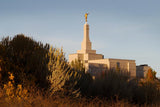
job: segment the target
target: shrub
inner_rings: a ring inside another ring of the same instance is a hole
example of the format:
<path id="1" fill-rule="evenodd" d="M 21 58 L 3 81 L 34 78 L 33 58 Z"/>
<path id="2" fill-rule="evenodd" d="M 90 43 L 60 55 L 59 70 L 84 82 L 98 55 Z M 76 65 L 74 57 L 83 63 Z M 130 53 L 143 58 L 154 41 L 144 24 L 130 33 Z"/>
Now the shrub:
<path id="1" fill-rule="evenodd" d="M 86 91 L 85 87 L 89 85 L 89 81 L 93 80 L 89 74 L 85 74 L 85 70 L 83 65 L 82 63 L 78 61 L 72 62 L 72 64 L 70 65 L 65 58 L 65 56 L 62 49 L 60 49 L 50 48 L 49 55 L 49 63 L 48 65 L 49 69 L 52 73 L 52 74 L 49 78 L 50 82 L 51 80 L 51 85 L 50 92 L 51 90 L 51 95 L 59 94 L 67 96 L 78 97 L 82 94 L 80 93 L 84 93 Z"/>
<path id="2" fill-rule="evenodd" d="M 93 81 L 92 77 L 89 73 L 85 72 L 85 68 L 83 62 L 80 62 L 82 61 L 75 59 L 77 60 L 72 61 L 71 64 L 70 64 L 73 71 L 78 72 L 79 76 L 80 74 L 79 78 L 75 78 L 75 79 L 77 82 L 77 84 L 75 86 L 76 89 L 80 89 L 79 90 L 81 94 L 81 95 L 86 96 L 87 92 L 88 92 L 87 89 L 88 89 L 90 85 Z"/>
<path id="3" fill-rule="evenodd" d="M 66 75 L 66 74 L 70 68 L 69 67 L 63 53 L 62 48 L 61 50 L 57 49 L 51 47 L 48 54 L 50 55 L 48 55 L 49 57 L 49 61 L 48 66 L 49 70 L 53 73 L 51 74 L 53 75 L 49 76 L 49 80 L 51 83 L 50 89 L 51 93 L 52 96 L 55 92 L 62 91 L 63 91 L 63 87 L 65 83 L 67 78 Z"/>
<path id="4" fill-rule="evenodd" d="M 49 61 L 48 66 L 49 70 L 53 73 L 51 74 L 53 75 L 49 76 L 49 81 L 51 82 L 50 91 L 51 92 L 50 95 L 52 96 L 56 94 L 60 94 L 64 96 L 65 95 L 70 96 L 75 95 L 73 96 L 77 96 L 79 95 L 79 91 L 75 89 L 75 87 L 77 83 L 78 79 L 80 76 L 80 74 L 76 71 L 72 70 L 70 66 L 65 58 L 65 56 L 63 52 L 63 49 L 53 48 L 51 47 L 48 54 L 50 55 L 48 55 L 49 57 Z"/>
<path id="5" fill-rule="evenodd" d="M 133 103 L 139 104 L 143 104 L 147 103 L 150 104 L 158 100 L 160 96 L 160 93 L 155 83 L 153 82 L 139 82 L 140 80 L 135 79 L 137 78 L 130 78 L 129 74 L 126 72 L 119 71 L 113 70 L 109 70 L 100 78 L 95 79 L 92 83 L 91 82 L 87 88 L 86 86 L 86 91 L 85 95 L 92 98 L 98 97 L 101 98 L 105 98 L 109 100 L 113 100 L 116 101 L 118 97 L 118 100 L 126 100 Z"/>
<path id="6" fill-rule="evenodd" d="M 21 84 L 16 85 L 18 86 L 16 87 L 15 85 L 14 78 L 13 74 L 9 72 L 9 80 L 7 84 L 4 84 L 3 91 L 4 91 L 4 95 L 5 99 L 4 100 L 8 101 L 6 102 L 13 101 L 19 101 L 20 102 L 22 100 L 26 100 L 28 97 L 28 89 L 27 91 L 24 87 L 23 89 Z"/>
<path id="7" fill-rule="evenodd" d="M 93 83 L 91 84 L 89 89 L 88 92 L 90 96 L 93 96 L 106 97 L 110 99 L 116 97 L 114 96 L 119 96 L 119 98 L 128 98 L 129 100 L 129 96 L 132 94 L 131 91 L 130 87 L 131 87 L 130 83 L 128 81 L 129 77 L 127 73 L 118 71 L 110 70 L 105 73 L 105 75 L 103 75 L 103 78 L 99 78 L 95 79 Z"/>
<path id="8" fill-rule="evenodd" d="M 76 60 L 72 61 L 70 65 L 71 65 L 72 69 L 76 70 L 74 71 L 85 72 L 85 68 L 83 62 L 79 61 L 81 60 L 74 59 Z"/>
<path id="9" fill-rule="evenodd" d="M 3 52 L 1 53 L 0 51 L 0 57 L 2 61 L 0 65 L 1 65 L 2 69 L 1 73 L 2 75 L 2 82 L 5 83 L 7 82 L 8 72 L 12 72 L 15 77 L 14 80 L 16 85 L 21 84 L 25 85 L 24 86 L 30 88 L 28 87 L 35 86 L 41 88 L 47 88 L 49 85 L 49 83 L 47 79 L 46 78 L 49 74 L 50 76 L 50 70 L 49 72 L 47 66 L 48 60 L 48 55 L 47 57 L 49 46 L 48 44 L 44 45 L 42 43 L 34 41 L 34 40 L 28 37 L 26 37 L 22 34 L 19 34 L 12 38 L 12 39 L 8 37 L 7 38 L 3 38 L 1 42 L 0 43 L 0 48 L 1 48 Z"/>
<path id="10" fill-rule="evenodd" d="M 148 69 L 147 75 L 147 79 L 148 81 L 156 79 L 156 71 L 154 71 L 150 68 L 151 69 Z"/>

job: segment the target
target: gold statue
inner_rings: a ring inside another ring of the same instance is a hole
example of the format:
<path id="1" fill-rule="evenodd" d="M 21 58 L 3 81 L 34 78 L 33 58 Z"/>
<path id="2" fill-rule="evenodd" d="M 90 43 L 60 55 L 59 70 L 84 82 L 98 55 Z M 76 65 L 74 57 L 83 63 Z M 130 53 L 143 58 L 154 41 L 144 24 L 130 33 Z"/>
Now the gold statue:
<path id="1" fill-rule="evenodd" d="M 90 13 L 85 13 L 85 20 L 87 23 L 87 17 L 89 14 Z"/>

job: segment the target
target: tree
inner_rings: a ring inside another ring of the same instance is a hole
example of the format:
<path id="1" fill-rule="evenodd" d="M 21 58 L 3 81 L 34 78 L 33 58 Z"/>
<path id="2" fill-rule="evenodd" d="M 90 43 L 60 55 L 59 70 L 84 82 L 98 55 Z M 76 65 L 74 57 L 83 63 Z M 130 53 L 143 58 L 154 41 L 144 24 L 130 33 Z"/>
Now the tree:
<path id="1" fill-rule="evenodd" d="M 149 80 L 153 80 L 154 79 L 153 75 L 152 70 L 153 69 L 149 68 L 147 74 L 147 79 Z"/>
<path id="2" fill-rule="evenodd" d="M 49 50 L 49 45 L 47 44 L 43 45 L 41 42 L 37 42 L 34 40 L 30 38 L 23 35 L 24 34 L 21 34 L 14 36 L 12 39 L 8 37 L 7 38 L 3 38 L 1 42 L 0 41 L 1 48 L 4 50 L 2 51 L 4 52 L 0 53 L 0 57 L 2 60 L 2 72 L 8 73 L 9 72 L 13 73 L 14 77 L 15 76 L 14 80 L 16 85 L 19 84 L 23 84 L 24 86 L 30 88 L 28 87 L 35 86 L 41 88 L 46 88 L 49 86 L 49 82 L 46 78 L 47 76 L 51 74 L 46 65 L 47 65 L 49 60 L 47 55 Z"/>
<path id="3" fill-rule="evenodd" d="M 9 59 L 7 56 L 7 50 L 6 46 L 8 46 L 9 42 L 8 44 L 9 37 L 5 38 L 4 37 L 0 43 L 0 69 L 1 67 L 0 73 L 1 77 L 0 82 L 0 86 L 3 86 L 4 83 L 7 83 L 8 79 L 8 72 L 12 65 L 10 64 Z"/>

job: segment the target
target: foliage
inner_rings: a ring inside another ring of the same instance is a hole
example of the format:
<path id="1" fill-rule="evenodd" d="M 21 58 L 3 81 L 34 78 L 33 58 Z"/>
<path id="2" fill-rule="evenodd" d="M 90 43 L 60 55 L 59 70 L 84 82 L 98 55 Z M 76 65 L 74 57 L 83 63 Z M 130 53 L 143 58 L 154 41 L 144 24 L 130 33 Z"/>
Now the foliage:
<path id="1" fill-rule="evenodd" d="M 51 47 L 48 54 L 50 55 L 48 55 L 49 57 L 49 61 L 48 66 L 49 70 L 53 73 L 52 74 L 49 78 L 49 79 L 51 83 L 50 89 L 51 93 L 50 94 L 51 96 L 56 94 L 58 93 L 64 95 L 71 95 L 75 94 L 74 95 L 78 94 L 78 91 L 74 88 L 77 83 L 77 80 L 75 79 L 78 79 L 80 75 L 79 76 L 78 72 L 71 70 L 71 68 L 69 64 L 68 65 L 66 58 L 65 60 L 65 55 L 64 55 L 62 47 L 61 49 L 51 48 L 53 47 Z"/>
<path id="2" fill-rule="evenodd" d="M 108 101 L 104 99 L 95 98 L 93 99 L 83 98 L 85 97 L 81 98 L 74 98 L 72 99 L 68 97 L 63 97 L 63 98 L 58 96 L 54 96 L 54 98 L 44 96 L 40 94 L 36 94 L 36 96 L 34 93 L 30 93 L 32 94 L 26 99 L 18 101 L 16 100 L 18 98 L 14 97 L 17 98 L 14 100 L 4 100 L 5 97 L 4 96 L 0 96 L 0 106 L 3 107 L 22 107 L 20 106 L 29 107 L 96 107 L 101 106 L 106 107 L 110 106 L 117 107 L 121 106 L 123 107 L 123 106 L 127 107 L 136 106 L 135 104 L 132 104 L 126 101 L 122 100 L 112 101 Z M 145 106 L 148 107 L 150 106 Z"/>
<path id="3" fill-rule="evenodd" d="M 48 55 L 49 57 L 49 61 L 48 66 L 49 70 L 53 73 L 52 74 L 49 78 L 50 82 L 51 80 L 51 85 L 50 89 L 51 91 L 51 95 L 58 91 L 62 91 L 67 78 L 66 75 L 67 71 L 70 69 L 64 56 L 62 49 L 61 50 L 57 49 L 51 47 L 48 54 L 50 55 Z"/>
<path id="4" fill-rule="evenodd" d="M 142 81 L 138 84 L 140 85 L 136 87 L 133 91 L 133 98 L 132 98 L 134 102 L 135 103 L 142 104 L 146 103 L 149 104 L 155 102 L 160 99 L 160 92 L 157 85 L 155 81 Z"/>
<path id="5" fill-rule="evenodd" d="M 150 68 L 149 70 L 148 68 L 147 77 L 147 78 L 149 81 L 152 80 L 156 79 L 156 71 L 154 71 Z"/>
<path id="6" fill-rule="evenodd" d="M 147 73 L 147 79 L 149 80 L 153 80 L 152 69 L 150 68 Z"/>
<path id="7" fill-rule="evenodd" d="M 85 72 L 85 68 L 83 62 L 82 62 L 79 60 L 75 59 L 75 60 L 71 62 L 71 67 L 76 71 Z"/>
<path id="8" fill-rule="evenodd" d="M 118 68 L 114 70 L 109 70 L 103 73 L 101 78 L 96 78 L 94 81 L 89 73 L 85 73 L 85 69 L 84 65 L 81 61 L 77 60 L 74 61 L 69 64 L 66 59 L 62 48 L 53 48 L 48 45 L 43 45 L 42 43 L 34 41 L 32 38 L 26 37 L 22 34 L 12 37 L 12 39 L 8 37 L 1 40 L 0 45 L 0 83 L 1 87 L 3 87 L 0 91 L 0 104 L 2 104 L 2 100 L 8 104 L 20 104 L 20 106 L 26 105 L 33 106 L 40 106 L 53 105 L 57 106 L 61 103 L 61 106 L 84 106 L 88 105 L 93 106 L 119 106 L 123 105 L 132 106 L 132 104 L 150 104 L 155 103 L 160 101 L 160 92 L 156 82 L 156 72 L 150 69 L 148 72 L 148 79 L 153 80 L 144 82 L 135 78 L 129 78 L 128 73 L 123 71 Z M 31 89 L 28 89 L 32 87 L 36 87 L 33 92 Z M 36 92 L 37 87 L 41 90 Z M 41 92 L 45 89 L 45 93 Z"/>
<path id="9" fill-rule="evenodd" d="M 89 89 L 88 90 L 88 94 L 89 96 L 93 96 L 106 97 L 110 99 L 110 98 L 114 98 L 115 96 L 119 96 L 121 99 L 121 97 L 125 98 L 130 96 L 127 95 L 132 94 L 130 88 L 131 87 L 129 82 L 128 81 L 129 77 L 127 72 L 122 72 L 113 70 L 109 70 L 108 72 L 107 70 L 103 76 L 103 78 L 99 78 L 95 79 L 93 83 L 91 84 Z"/>
<path id="10" fill-rule="evenodd" d="M 154 79 L 157 79 L 156 74 L 158 73 L 154 70 L 152 70 L 152 74 Z"/>
<path id="11" fill-rule="evenodd" d="M 7 56 L 6 58 L 7 54 L 6 56 L 6 51 L 5 46 L 2 45 L 0 41 L 0 86 L 3 86 L 3 83 L 6 83 L 8 80 L 8 73 L 10 71 L 9 68 L 10 65 Z M 6 72 L 7 70 L 8 72 Z"/>
<path id="12" fill-rule="evenodd" d="M 72 70 L 78 72 L 78 74 L 81 76 L 79 78 L 75 79 L 77 82 L 76 87 L 75 85 L 76 89 L 79 89 L 81 93 L 81 95 L 85 96 L 87 92 L 87 90 L 90 85 L 93 81 L 93 80 L 90 74 L 85 72 L 85 67 L 83 63 L 83 62 L 80 61 L 80 60 L 74 59 L 76 60 L 72 61 L 70 65 L 71 65 Z"/>
<path id="13" fill-rule="evenodd" d="M 13 74 L 9 72 L 9 80 L 7 84 L 4 84 L 3 90 L 4 92 L 5 99 L 6 101 L 15 100 L 21 101 L 22 100 L 27 99 L 28 95 L 28 91 L 26 89 L 22 88 L 22 85 L 20 84 L 17 85 L 17 89 L 15 86 L 14 78 Z"/>
<path id="14" fill-rule="evenodd" d="M 69 96 L 79 97 L 81 92 L 84 92 L 84 88 L 86 88 L 86 84 L 88 87 L 88 84 L 91 79 L 91 78 L 89 74 L 85 74 L 85 70 L 83 65 L 82 63 L 78 61 L 72 62 L 71 66 L 66 60 L 63 51 L 63 49 L 60 49 L 50 48 L 49 53 L 49 63 L 48 65 L 49 69 L 52 73 L 52 74 L 49 78 L 50 82 L 51 80 L 51 85 L 50 92 L 51 90 L 51 95 L 53 95 L 57 93 Z"/>
<path id="15" fill-rule="evenodd" d="M 83 65 L 81 63 L 77 63 L 81 66 L 79 68 L 75 68 L 78 67 L 75 62 L 72 66 L 68 63 L 63 52 L 63 49 L 53 48 L 51 47 L 49 50 L 49 45 L 46 44 L 45 47 L 42 43 L 34 41 L 34 40 L 28 37 L 26 37 L 22 34 L 16 36 L 12 39 L 8 37 L 3 39 L 0 43 L 0 48 L 4 51 L 0 53 L 0 61 L 1 59 L 0 65 L 2 68 L 1 74 L 3 78 L 2 77 L 2 81 L 1 85 L 6 83 L 9 81 L 8 78 L 8 72 L 10 72 L 15 76 L 14 81 L 15 81 L 15 85 L 21 84 L 28 89 L 35 86 L 42 90 L 45 88 L 45 89 L 49 89 L 51 91 L 51 95 L 60 92 L 64 94 L 70 95 L 74 94 L 75 96 L 79 96 L 80 90 L 81 89 L 82 90 L 84 86 L 84 82 L 88 84 L 87 80 L 90 78 L 89 74 L 85 74 Z"/>
<path id="16" fill-rule="evenodd" d="M 114 70 L 110 70 L 106 72 L 104 76 L 103 74 L 103 78 L 99 78 L 95 79 L 92 83 L 89 84 L 88 88 L 86 88 L 86 92 L 85 95 L 89 97 L 93 96 L 91 97 L 95 98 L 94 97 L 104 98 L 112 100 L 117 100 L 118 97 L 118 100 L 126 100 L 133 103 L 140 104 L 149 103 L 149 104 L 156 101 L 160 98 L 160 92 L 157 86 L 154 82 L 152 83 L 148 81 L 149 82 L 138 82 L 142 80 L 133 79 L 135 78 L 130 78 L 128 72 L 118 71 Z"/>
<path id="17" fill-rule="evenodd" d="M 50 71 L 48 71 L 48 69 L 46 65 L 48 63 L 48 59 L 47 52 L 48 54 L 49 45 L 48 44 L 44 45 L 42 43 L 34 41 L 34 40 L 28 37 L 26 37 L 22 34 L 18 34 L 20 35 L 17 35 L 12 39 L 8 37 L 7 38 L 3 38 L 1 42 L 0 41 L 0 46 L 3 51 L 4 52 L 0 53 L 0 57 L 2 61 L 1 64 L 2 69 L 1 73 L 3 78 L 2 79 L 3 83 L 5 83 L 7 82 L 8 72 L 11 72 L 17 78 L 14 78 L 15 83 L 16 85 L 21 84 L 22 84 L 26 87 L 37 86 L 41 88 L 47 88 L 49 85 L 49 83 L 47 79 L 46 78 L 49 74 L 50 76 Z"/>
<path id="18" fill-rule="evenodd" d="M 21 106 L 34 107 L 60 107 L 58 106 L 67 107 L 100 107 L 98 106 L 103 107 L 133 107 L 131 106 L 136 107 L 158 107 L 160 106 L 159 102 L 159 98 L 157 102 L 153 102 L 150 104 L 145 103 L 140 105 L 138 104 L 132 103 L 124 99 L 119 100 L 117 95 L 116 101 L 112 99 L 110 100 L 102 98 L 94 97 L 96 98 L 90 98 L 86 97 L 78 98 L 63 97 L 57 96 L 50 97 L 40 94 L 30 93 L 30 95 L 26 98 L 28 99 L 18 100 L 17 100 L 16 96 L 15 99 L 9 100 L 3 100 L 7 97 L 5 96 L 0 96 L 0 106 L 3 107 L 8 107 L 12 106 L 17 107 Z M 0 91 L 0 94 L 4 94 L 3 91 Z"/>

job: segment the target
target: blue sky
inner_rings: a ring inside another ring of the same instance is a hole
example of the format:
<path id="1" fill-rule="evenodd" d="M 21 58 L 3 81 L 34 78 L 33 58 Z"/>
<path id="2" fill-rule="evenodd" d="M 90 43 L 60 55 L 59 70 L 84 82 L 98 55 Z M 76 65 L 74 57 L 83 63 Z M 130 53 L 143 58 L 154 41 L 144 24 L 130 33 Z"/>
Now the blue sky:
<path id="1" fill-rule="evenodd" d="M 104 54 L 105 58 L 135 59 L 137 65 L 142 64 L 147 64 L 158 72 L 157 76 L 160 76 L 160 47 L 159 49 L 160 44 L 159 39 L 160 41 L 160 5 L 159 7 L 160 1 L 158 0 L 0 0 L 0 39 L 3 37 L 10 36 L 12 37 L 17 34 L 22 33 L 35 39 L 35 40 L 50 44 L 57 47 L 63 47 L 67 57 L 69 53 L 74 53 L 81 48 L 81 43 L 83 39 L 83 26 L 85 22 L 84 16 L 85 12 L 89 12 L 88 21 L 90 28 L 90 40 L 92 41 L 92 45 L 93 49 L 96 49 L 98 54 Z"/>

